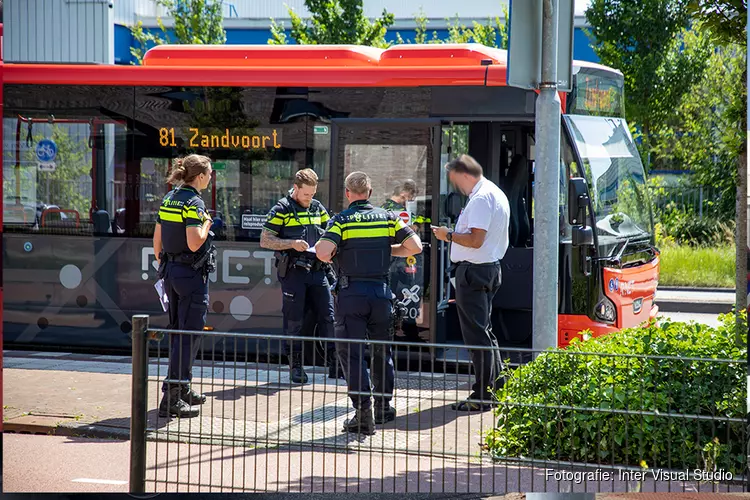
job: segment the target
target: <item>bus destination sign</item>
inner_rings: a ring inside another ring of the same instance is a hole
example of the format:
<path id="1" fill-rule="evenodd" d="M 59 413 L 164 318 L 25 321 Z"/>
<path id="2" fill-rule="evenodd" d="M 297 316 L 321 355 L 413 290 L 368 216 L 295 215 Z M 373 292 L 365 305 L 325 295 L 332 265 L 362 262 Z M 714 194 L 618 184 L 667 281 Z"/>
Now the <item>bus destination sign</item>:
<path id="1" fill-rule="evenodd" d="M 186 134 L 180 134 L 179 129 L 162 127 L 159 131 L 159 144 L 163 147 L 176 147 L 180 141 L 182 147 L 197 148 L 241 150 L 281 149 L 281 133 L 276 129 L 265 131 L 255 130 L 254 133 L 237 132 L 227 128 L 223 130 L 195 128 L 188 128 Z"/>

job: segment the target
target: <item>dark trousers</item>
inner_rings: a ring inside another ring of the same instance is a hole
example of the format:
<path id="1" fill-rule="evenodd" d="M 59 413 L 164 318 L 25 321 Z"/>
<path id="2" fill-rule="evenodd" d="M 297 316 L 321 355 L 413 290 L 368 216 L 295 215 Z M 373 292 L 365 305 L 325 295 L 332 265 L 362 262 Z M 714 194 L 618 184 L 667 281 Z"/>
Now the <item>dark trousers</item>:
<path id="1" fill-rule="evenodd" d="M 306 306 L 311 308 L 319 329 L 319 336 L 328 339 L 334 339 L 334 307 L 333 298 L 329 288 L 327 279 L 324 271 L 313 271 L 309 272 L 301 268 L 294 267 L 289 270 L 284 278 L 278 278 L 281 284 L 283 298 L 282 305 L 284 333 L 291 336 L 300 336 L 304 333 L 311 335 L 314 330 L 314 323 L 311 324 L 311 317 L 306 314 Z M 294 353 L 302 353 L 304 349 L 303 343 L 299 341 L 287 341 L 284 345 L 284 354 L 288 356 Z M 333 350 L 333 342 L 328 342 L 329 351 Z"/>
<path id="2" fill-rule="evenodd" d="M 474 396 L 486 399 L 491 395 L 486 387 L 499 388 L 498 380 L 502 366 L 497 340 L 492 330 L 491 320 L 492 302 L 501 282 L 501 271 L 500 264 L 480 264 L 460 263 L 456 269 L 456 305 L 464 343 L 468 346 L 494 347 L 494 350 L 483 350 L 469 349 L 476 379 L 472 387 Z"/>
<path id="3" fill-rule="evenodd" d="M 164 283 L 169 302 L 168 314 L 169 318 L 168 329 L 202 331 L 206 323 L 208 304 L 208 280 L 204 278 L 202 272 L 193 270 L 191 266 L 179 263 L 167 262 L 165 272 Z M 189 335 L 179 334 L 170 336 L 170 352 L 168 374 L 168 379 L 181 381 L 169 384 L 165 381 L 161 390 L 166 391 L 169 385 L 188 385 L 192 378 L 192 366 L 201 345 L 202 335 Z"/>
<path id="4" fill-rule="evenodd" d="M 381 284 L 373 282 L 351 282 L 348 287 L 339 291 L 336 298 L 336 312 L 335 335 L 337 339 L 384 340 L 392 341 L 389 328 L 392 314 L 391 290 L 385 283 Z M 371 345 L 371 374 L 369 374 L 365 362 L 365 343 L 345 343 L 337 342 L 336 347 L 348 386 L 349 395 L 355 409 L 367 410 L 372 406 L 370 395 L 371 386 L 370 375 L 371 375 L 377 402 L 389 402 L 392 398 L 395 376 L 391 345 Z"/>

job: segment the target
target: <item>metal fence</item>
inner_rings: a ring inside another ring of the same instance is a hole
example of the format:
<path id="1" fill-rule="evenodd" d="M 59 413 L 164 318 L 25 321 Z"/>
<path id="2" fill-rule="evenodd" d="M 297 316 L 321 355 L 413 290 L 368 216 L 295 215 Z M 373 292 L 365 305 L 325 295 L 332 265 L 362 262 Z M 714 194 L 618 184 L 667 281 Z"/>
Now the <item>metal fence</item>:
<path id="1" fill-rule="evenodd" d="M 720 191 L 717 189 L 708 188 L 701 186 L 696 187 L 678 186 L 651 186 L 650 189 L 654 213 L 657 215 L 661 214 L 674 208 L 678 210 L 696 214 L 701 219 L 706 215 L 710 215 L 714 207 L 720 200 Z"/>
<path id="2" fill-rule="evenodd" d="M 377 426 L 374 436 L 343 432 L 342 422 L 354 414 L 344 379 L 330 378 L 325 363 L 325 339 L 205 331 L 193 373 L 192 388 L 208 397 L 195 418 L 160 417 L 157 411 L 167 373 L 167 354 L 156 341 L 171 331 L 148 328 L 148 316 L 133 317 L 133 355 L 130 492 L 410 492 L 455 493 L 679 491 L 740 492 L 746 490 L 747 432 L 744 410 L 738 411 L 733 398 L 739 398 L 744 409 L 744 385 L 727 394 L 714 382 L 735 376 L 743 381 L 748 367 L 745 360 L 607 355 L 568 351 L 548 351 L 542 354 L 524 350 L 500 348 L 503 359 L 512 358 L 525 364 L 507 364 L 506 380 L 491 411 L 458 412 L 451 405 L 468 397 L 473 380 L 465 353 L 454 345 L 383 342 L 340 341 L 351 348 L 362 349 L 373 373 L 372 346 L 388 346 L 394 353 L 395 381 L 392 405 L 398 413 L 393 421 Z M 289 338 L 306 344 L 305 369 L 310 380 L 304 384 L 292 384 L 286 358 L 279 355 L 281 342 Z M 187 343 L 197 332 L 182 332 L 173 337 Z"/>

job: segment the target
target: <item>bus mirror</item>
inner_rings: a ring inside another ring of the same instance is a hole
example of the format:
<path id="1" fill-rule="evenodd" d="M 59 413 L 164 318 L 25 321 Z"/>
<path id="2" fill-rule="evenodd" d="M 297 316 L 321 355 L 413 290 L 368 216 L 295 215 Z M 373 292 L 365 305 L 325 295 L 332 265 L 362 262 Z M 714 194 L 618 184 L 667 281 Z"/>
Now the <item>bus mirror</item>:
<path id="1" fill-rule="evenodd" d="M 461 198 L 457 192 L 450 192 L 445 201 L 445 215 L 452 220 L 456 220 L 459 214 L 460 214 L 462 202 Z"/>
<path id="2" fill-rule="evenodd" d="M 594 235 L 592 227 L 580 226 L 574 226 L 572 229 L 572 246 L 594 246 Z"/>
<path id="3" fill-rule="evenodd" d="M 585 179 L 576 177 L 578 178 L 570 178 L 568 184 L 568 198 L 569 210 L 568 215 L 570 224 L 574 226 L 586 226 L 586 209 L 589 203 L 589 198 L 587 184 Z"/>

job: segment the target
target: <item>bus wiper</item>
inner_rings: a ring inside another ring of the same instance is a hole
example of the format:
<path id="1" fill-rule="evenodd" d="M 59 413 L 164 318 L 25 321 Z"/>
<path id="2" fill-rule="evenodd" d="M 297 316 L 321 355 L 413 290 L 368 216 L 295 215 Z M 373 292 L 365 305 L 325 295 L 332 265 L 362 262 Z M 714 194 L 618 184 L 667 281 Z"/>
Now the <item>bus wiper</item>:
<path id="1" fill-rule="evenodd" d="M 621 265 L 621 261 L 625 250 L 630 242 L 631 238 L 626 238 L 623 242 L 616 255 L 612 256 L 612 255 L 596 259 L 601 262 L 607 262 L 619 266 Z"/>

